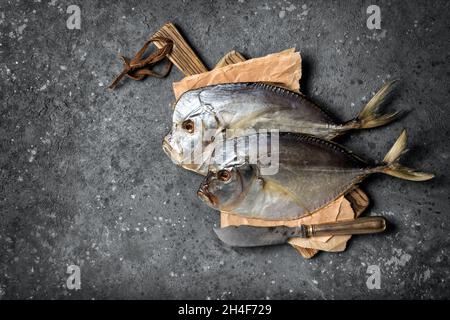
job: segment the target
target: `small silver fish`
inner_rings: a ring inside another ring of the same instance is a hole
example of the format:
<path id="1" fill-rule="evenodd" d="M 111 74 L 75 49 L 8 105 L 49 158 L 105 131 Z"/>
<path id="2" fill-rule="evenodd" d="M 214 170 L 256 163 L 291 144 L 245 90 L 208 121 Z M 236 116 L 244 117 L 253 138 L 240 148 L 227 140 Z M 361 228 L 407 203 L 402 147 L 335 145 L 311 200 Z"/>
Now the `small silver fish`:
<path id="1" fill-rule="evenodd" d="M 226 130 L 228 138 L 232 138 L 234 133 L 238 136 L 239 130 L 252 129 L 256 130 L 263 129 L 308 134 L 327 139 L 332 139 L 354 129 L 363 129 L 376 127 L 389 123 L 397 117 L 398 112 L 378 115 L 377 110 L 392 89 L 394 81 L 384 85 L 365 106 L 356 118 L 342 124 L 338 123 L 318 106 L 309 100 L 303 95 L 278 87 L 262 83 L 237 83 L 213 85 L 185 92 L 177 102 L 174 108 L 172 127 L 170 133 L 166 135 L 163 141 L 163 148 L 173 162 L 185 168 L 204 175 L 207 173 L 208 161 L 214 149 L 211 145 L 217 134 Z"/>
<path id="2" fill-rule="evenodd" d="M 403 131 L 380 165 L 370 165 L 359 157 L 338 144 L 309 135 L 295 134 L 280 135 L 279 158 L 279 170 L 276 174 L 270 175 L 261 174 L 260 165 L 245 163 L 240 165 L 223 168 L 219 170 L 212 168 L 198 190 L 198 196 L 207 204 L 213 208 L 225 212 L 251 218 L 258 218 L 268 220 L 284 220 L 295 219 L 315 212 L 349 191 L 356 185 L 372 173 L 381 173 L 407 180 L 416 181 L 423 181 L 431 179 L 434 175 L 414 171 L 399 164 L 398 159 L 405 149 L 407 132 Z"/>

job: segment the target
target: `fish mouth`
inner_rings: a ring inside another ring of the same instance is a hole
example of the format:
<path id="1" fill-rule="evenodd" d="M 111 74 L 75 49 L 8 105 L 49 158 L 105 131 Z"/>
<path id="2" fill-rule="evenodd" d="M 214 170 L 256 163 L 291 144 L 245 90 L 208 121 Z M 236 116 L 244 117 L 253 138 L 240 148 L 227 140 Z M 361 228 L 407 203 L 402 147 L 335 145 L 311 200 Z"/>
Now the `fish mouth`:
<path id="1" fill-rule="evenodd" d="M 180 161 L 181 155 L 177 152 L 175 151 L 168 140 L 168 138 L 167 136 L 163 138 L 162 144 L 162 148 L 165 153 L 173 160 L 176 164 L 180 164 L 182 162 Z"/>
<path id="2" fill-rule="evenodd" d="M 218 205 L 218 200 L 216 196 L 212 194 L 208 191 L 208 186 L 206 185 L 201 185 L 197 192 L 197 194 L 201 199 L 203 201 L 210 204 L 215 207 Z"/>
<path id="3" fill-rule="evenodd" d="M 183 154 L 182 152 L 178 152 L 171 144 L 169 139 L 167 135 L 163 140 L 162 143 L 162 148 L 166 155 L 177 165 L 181 166 L 186 169 L 192 171 L 197 172 L 200 167 L 200 165 L 195 163 L 190 163 L 184 159 L 183 158 Z"/>

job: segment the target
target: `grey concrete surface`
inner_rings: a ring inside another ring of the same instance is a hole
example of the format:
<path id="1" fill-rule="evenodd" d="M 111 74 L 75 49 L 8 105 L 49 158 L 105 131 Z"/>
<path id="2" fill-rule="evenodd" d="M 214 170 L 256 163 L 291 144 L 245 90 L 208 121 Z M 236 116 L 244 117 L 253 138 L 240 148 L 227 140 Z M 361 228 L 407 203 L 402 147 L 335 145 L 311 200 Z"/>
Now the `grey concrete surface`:
<path id="1" fill-rule="evenodd" d="M 311 299 L 449 298 L 449 156 L 450 5 L 448 1 L 374 1 L 381 9 L 381 30 L 369 30 L 366 26 L 368 1 L 97 1 L 1 1 L 0 16 L 0 148 L 0 299 L 108 299 L 112 298 L 287 299 Z M 170 84 L 183 76 L 175 68 L 167 79 L 148 79 L 142 82 L 125 81 L 114 93 L 105 88 L 121 68 L 117 53 L 131 57 L 147 37 L 167 21 L 174 21 L 210 68 L 230 49 L 235 49 L 250 57 L 256 57 L 294 46 L 301 51 L 304 63 L 302 91 L 342 120 L 351 119 L 384 81 L 400 77 L 401 81 L 388 109 L 410 110 L 401 120 L 384 128 L 355 132 L 339 141 L 364 157 L 380 160 L 404 127 L 408 130 L 410 151 L 403 158 L 405 164 L 434 173 L 438 176 L 429 183 L 413 183 L 379 175 L 366 180 L 362 186 L 373 202 L 366 214 L 386 216 L 391 223 L 389 231 L 380 235 L 354 237 L 344 253 L 320 253 L 313 260 L 305 260 L 290 246 L 250 249 L 234 249 L 225 246 L 216 239 L 211 227 L 218 224 L 218 215 L 199 201 L 194 194 L 202 178 L 173 165 L 161 149 L 161 139 L 169 130 L 173 97 Z M 81 7 L 81 30 L 66 29 L 67 7 L 73 3 Z M 66 286 L 68 265 L 78 265 L 81 271 L 81 290 L 69 290 Z M 381 288 L 369 290 L 366 284 L 369 265 L 379 266 L 381 274 Z"/>

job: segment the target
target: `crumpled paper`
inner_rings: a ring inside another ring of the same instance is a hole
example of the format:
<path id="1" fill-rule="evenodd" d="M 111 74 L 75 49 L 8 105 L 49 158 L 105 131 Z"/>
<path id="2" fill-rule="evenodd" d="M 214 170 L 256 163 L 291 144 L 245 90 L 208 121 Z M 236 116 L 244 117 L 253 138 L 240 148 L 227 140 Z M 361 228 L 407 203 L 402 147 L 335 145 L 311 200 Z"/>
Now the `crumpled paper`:
<path id="1" fill-rule="evenodd" d="M 301 55 L 292 48 L 281 52 L 214 69 L 208 72 L 187 77 L 173 84 L 174 93 L 177 99 L 186 91 L 204 86 L 223 83 L 248 82 L 261 82 L 272 83 L 299 93 L 299 83 L 301 76 Z M 361 200 L 362 206 L 355 213 L 350 202 L 343 195 L 325 207 L 308 216 L 293 220 L 266 221 L 268 220 L 246 218 L 236 215 L 221 212 L 221 227 L 233 225 L 272 226 L 284 225 L 289 226 L 297 226 L 301 224 L 316 224 L 355 219 L 369 203 L 367 197 L 360 190 L 355 193 Z M 319 250 L 331 252 L 345 251 L 347 241 L 352 237 L 345 235 L 338 236 L 326 236 L 306 238 L 292 238 L 288 242 L 306 258 L 312 257 Z"/>
<path id="2" fill-rule="evenodd" d="M 295 48 L 291 48 L 278 53 L 271 54 L 264 57 L 252 59 L 242 62 L 215 69 L 211 71 L 186 77 L 180 81 L 173 83 L 173 88 L 176 100 L 186 91 L 214 84 L 245 82 L 264 82 L 287 88 L 293 91 L 299 92 L 299 81 L 301 77 L 301 58 L 300 53 L 295 52 Z"/>

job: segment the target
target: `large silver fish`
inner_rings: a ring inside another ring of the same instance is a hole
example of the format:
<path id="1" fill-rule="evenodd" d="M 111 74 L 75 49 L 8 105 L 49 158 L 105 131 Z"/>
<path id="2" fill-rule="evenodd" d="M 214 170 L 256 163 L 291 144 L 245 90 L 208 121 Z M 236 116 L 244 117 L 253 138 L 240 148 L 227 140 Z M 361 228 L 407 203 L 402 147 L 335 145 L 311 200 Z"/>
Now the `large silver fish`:
<path id="1" fill-rule="evenodd" d="M 177 102 L 174 108 L 172 128 L 163 141 L 163 149 L 175 163 L 185 168 L 206 175 L 209 158 L 214 149 L 211 145 L 215 138 L 217 133 L 227 130 L 227 138 L 232 138 L 233 132 L 239 135 L 239 129 L 262 129 L 309 134 L 326 139 L 331 139 L 343 134 L 350 130 L 372 128 L 386 124 L 395 119 L 398 113 L 382 114 L 377 114 L 378 108 L 391 90 L 393 81 L 384 85 L 366 105 L 356 118 L 342 124 L 337 122 L 315 104 L 302 95 L 282 88 L 262 83 L 237 83 L 213 85 L 185 92 Z"/>
<path id="2" fill-rule="evenodd" d="M 212 168 L 198 190 L 198 196 L 210 206 L 221 211 L 252 218 L 259 218 L 267 220 L 295 219 L 312 213 L 320 209 L 347 192 L 369 175 L 373 173 L 382 173 L 407 180 L 420 181 L 431 179 L 434 175 L 414 171 L 399 164 L 398 159 L 405 149 L 406 143 L 406 133 L 404 130 L 380 165 L 370 165 L 359 157 L 337 144 L 310 135 L 290 134 L 280 136 L 279 149 L 279 169 L 276 174 L 268 175 L 261 174 L 260 165 L 244 163 L 240 165 L 233 165 L 219 170 Z"/>

